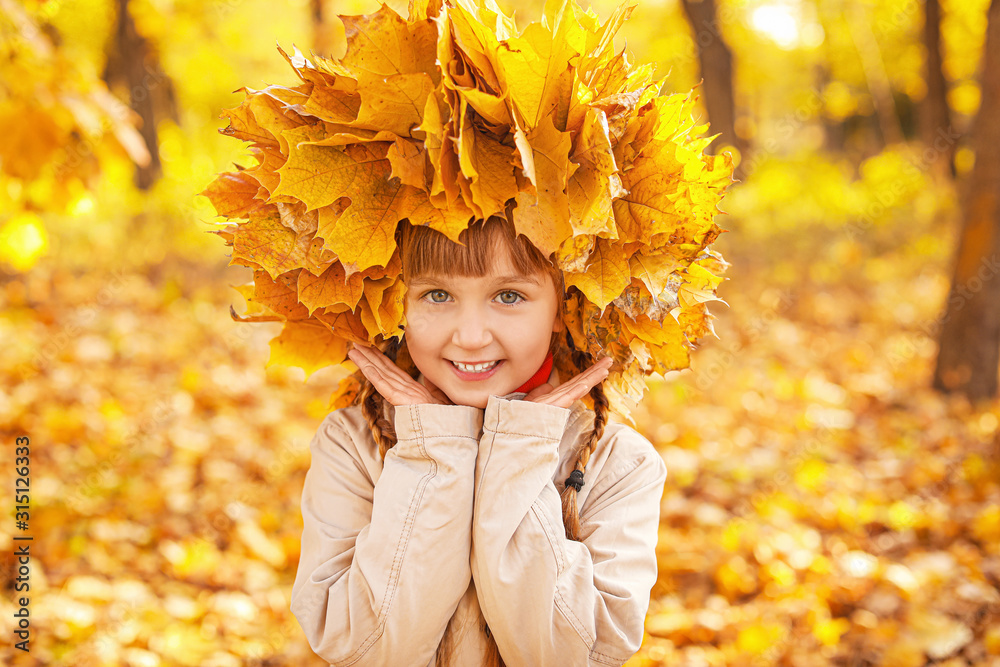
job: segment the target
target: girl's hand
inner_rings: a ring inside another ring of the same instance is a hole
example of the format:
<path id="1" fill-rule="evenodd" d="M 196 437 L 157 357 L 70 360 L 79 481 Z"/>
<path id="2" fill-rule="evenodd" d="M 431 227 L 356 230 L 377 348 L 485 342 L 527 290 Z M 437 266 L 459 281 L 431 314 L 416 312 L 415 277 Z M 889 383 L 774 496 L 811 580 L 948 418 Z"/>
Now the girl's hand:
<path id="1" fill-rule="evenodd" d="M 601 359 L 584 371 L 554 389 L 551 384 L 545 383 L 534 389 L 525 396 L 523 400 L 559 406 L 565 408 L 570 408 L 574 402 L 589 393 L 591 389 L 606 378 L 613 363 L 613 358 L 609 356 Z"/>
<path id="2" fill-rule="evenodd" d="M 453 405 L 449 398 L 427 379 L 428 386 L 423 385 L 412 378 L 376 348 L 352 343 L 352 348 L 348 352 L 348 356 L 358 367 L 379 393 L 393 406 L 416 404 L 436 404 Z"/>

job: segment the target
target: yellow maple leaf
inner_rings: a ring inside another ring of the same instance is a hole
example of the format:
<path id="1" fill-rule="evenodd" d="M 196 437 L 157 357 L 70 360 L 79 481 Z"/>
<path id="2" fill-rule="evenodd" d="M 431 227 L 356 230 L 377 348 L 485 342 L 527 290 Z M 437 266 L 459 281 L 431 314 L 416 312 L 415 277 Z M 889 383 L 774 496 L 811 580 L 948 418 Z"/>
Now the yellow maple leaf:
<path id="1" fill-rule="evenodd" d="M 253 209 L 262 204 L 260 200 L 254 199 L 260 188 L 260 182 L 245 171 L 222 173 L 204 190 L 200 194 L 209 198 L 219 216 L 230 218 L 243 218 Z"/>
<path id="2" fill-rule="evenodd" d="M 282 224 L 280 214 L 275 206 L 257 208 L 249 214 L 250 221 L 239 226 L 241 233 L 235 236 L 232 256 L 234 264 L 238 259 L 244 260 L 247 266 L 264 268 L 274 280 L 280 275 L 296 268 L 301 267 L 320 272 L 321 268 L 323 243 L 321 239 L 315 239 L 311 232 L 297 233 Z"/>
<path id="3" fill-rule="evenodd" d="M 564 272 L 582 273 L 587 270 L 596 240 L 594 236 L 587 234 L 580 234 L 565 240 L 557 251 L 556 258 L 557 264 Z"/>
<path id="4" fill-rule="evenodd" d="M 327 306 L 334 303 L 343 304 L 351 309 L 355 308 L 364 294 L 364 278 L 362 272 L 356 272 L 347 277 L 343 264 L 337 261 L 328 267 L 319 277 L 315 276 L 305 271 L 299 274 L 297 288 L 299 297 L 302 302 L 309 309 L 310 314 L 318 308 Z"/>
<path id="5" fill-rule="evenodd" d="M 427 151 L 433 174 L 433 178 L 430 193 L 432 197 L 440 194 L 447 193 L 448 175 L 443 170 L 447 163 L 447 159 L 442 153 L 453 153 L 453 149 L 450 143 L 445 141 L 444 117 L 447 115 L 448 107 L 447 103 L 441 94 L 436 93 L 429 96 L 425 105 L 424 114 L 420 129 L 425 135 L 424 144 Z M 446 202 L 454 201 L 455 197 L 449 196 Z M 457 159 L 455 165 L 457 173 Z"/>
<path id="6" fill-rule="evenodd" d="M 546 5 L 545 13 L 549 26 L 532 22 L 519 36 L 507 39 L 498 54 L 498 61 L 503 70 L 505 80 L 517 82 L 507 90 L 509 100 L 522 120 L 524 129 L 529 130 L 541 123 L 543 118 L 553 119 L 557 129 L 564 129 L 572 93 L 574 77 L 572 69 L 567 67 L 567 63 L 574 63 L 585 43 L 582 29 L 575 18 L 571 3 L 563 0 L 559 9 L 553 9 L 551 0 Z"/>
<path id="7" fill-rule="evenodd" d="M 301 322 L 290 321 L 285 323 L 281 333 L 270 341 L 271 354 L 266 366 L 279 365 L 302 367 L 306 374 L 306 379 L 319 369 L 327 366 L 340 364 L 347 358 L 348 342 L 321 325 L 307 321 Z"/>
<path id="8" fill-rule="evenodd" d="M 372 166 L 384 159 L 389 144 L 367 144 L 342 147 L 316 144 L 314 127 L 306 126 L 287 131 L 290 150 L 287 160 L 277 171 L 281 182 L 271 193 L 275 195 L 285 194 L 304 202 L 308 211 L 326 206 L 343 196 L 349 197 L 360 181 L 375 181 L 371 174 Z M 389 165 L 385 163 L 387 174 Z"/>
<path id="9" fill-rule="evenodd" d="M 370 339 L 369 334 L 362 320 L 360 313 L 361 304 L 366 302 L 360 301 L 358 311 L 347 309 L 347 305 L 339 304 L 337 306 L 324 308 L 324 312 L 320 318 L 321 323 L 339 336 L 349 341 L 363 343 L 368 343 Z"/>
<path id="10" fill-rule="evenodd" d="M 613 207 L 616 224 L 631 238 L 650 238 L 658 234 L 676 234 L 677 227 L 684 222 L 679 215 L 672 194 L 676 192 L 682 167 L 666 150 L 652 158 L 638 157 L 632 167 L 621 172 L 622 184 L 628 194 L 614 201 Z"/>
<path id="11" fill-rule="evenodd" d="M 261 305 L 280 316 L 290 320 L 300 320 L 308 318 L 309 314 L 308 309 L 299 302 L 296 285 L 298 274 L 301 269 L 296 270 L 283 274 L 272 280 L 265 270 L 254 270 L 254 290 L 253 299 Z"/>
<path id="12" fill-rule="evenodd" d="M 276 148 L 280 146 L 277 137 L 258 123 L 252 110 L 257 96 L 253 94 L 254 90 L 244 87 L 234 92 L 244 91 L 248 95 L 239 107 L 222 111 L 222 117 L 229 119 L 229 125 L 219 132 L 228 136 L 232 136 L 240 140 L 253 142 L 256 147 L 270 146 Z"/>
<path id="13" fill-rule="evenodd" d="M 361 104 L 356 119 L 349 124 L 355 127 L 364 128 L 393 133 L 402 136 L 411 136 L 411 130 L 419 126 L 422 120 L 422 112 L 427 99 L 433 90 L 433 81 L 424 73 L 411 73 L 366 77 L 361 79 Z"/>
<path id="14" fill-rule="evenodd" d="M 403 183 L 427 191 L 427 177 L 428 159 L 426 149 L 416 142 L 401 138 L 397 138 L 387 151 L 387 157 L 391 166 L 391 177 L 399 179 Z"/>
<path id="15" fill-rule="evenodd" d="M 632 276 L 640 279 L 652 295 L 660 295 L 667 287 L 671 275 L 683 269 L 684 265 L 679 259 L 669 253 L 647 254 L 642 252 L 638 252 L 630 258 L 629 263 Z"/>
<path id="16" fill-rule="evenodd" d="M 689 365 L 690 353 L 682 327 L 673 318 L 667 317 L 661 323 L 640 314 L 636 319 L 625 317 L 620 318 L 623 329 L 633 338 L 629 341 L 629 347 L 636 356 L 648 357 L 643 364 L 644 368 L 650 372 L 657 372 L 662 375 L 669 371 L 685 368 Z"/>
<path id="17" fill-rule="evenodd" d="M 306 211 L 305 205 L 297 201 L 293 203 L 276 203 L 275 207 L 279 214 L 281 224 L 299 234 L 305 234 L 314 235 L 318 228 L 318 216 L 317 211 Z M 347 200 L 339 200 L 331 206 L 346 206 Z"/>
<path id="18" fill-rule="evenodd" d="M 254 298 L 255 284 L 253 281 L 242 285 L 232 285 L 230 286 L 243 297 L 246 303 L 246 311 L 243 315 L 252 316 L 276 316 L 278 315 Z"/>
<path id="19" fill-rule="evenodd" d="M 392 8 L 384 4 L 374 14 L 359 16 L 340 16 L 345 29 L 347 51 L 339 65 L 359 78 L 363 75 L 388 76 L 395 74 L 430 73 L 438 71 L 434 63 L 437 38 L 437 33 L 432 19 L 417 20 L 410 23 L 400 17 Z M 432 84 L 439 83 L 436 77 Z"/>
<path id="20" fill-rule="evenodd" d="M 330 74 L 312 69 L 304 68 L 299 70 L 299 74 L 313 85 L 308 98 L 302 106 L 303 112 L 309 115 L 334 124 L 349 124 L 357 117 L 361 104 L 361 98 L 357 92 L 357 82 L 352 78 Z"/>
<path id="21" fill-rule="evenodd" d="M 619 296 L 631 281 L 631 277 L 628 260 L 621 246 L 610 243 L 605 239 L 598 238 L 591 258 L 591 265 L 585 273 L 568 273 L 565 277 L 567 286 L 573 285 L 580 289 L 587 298 L 603 311 L 609 303 Z"/>
<path id="22" fill-rule="evenodd" d="M 360 391 L 361 387 L 360 383 L 355 375 L 348 375 L 341 380 L 337 387 L 331 395 L 327 410 L 332 411 L 353 405 Z M 348 365 L 349 359 L 344 365 Z"/>
<path id="23" fill-rule="evenodd" d="M 259 162 L 245 171 L 260 183 L 260 188 L 257 195 L 257 199 L 264 199 L 268 193 L 273 193 L 279 182 L 278 169 L 285 164 L 286 158 L 277 147 L 252 147 L 249 152 Z M 280 200 L 272 195 L 270 202 L 273 203 Z M 294 202 L 294 199 L 286 199 L 285 201 Z"/>
<path id="24" fill-rule="evenodd" d="M 287 130 L 291 130 L 308 124 L 305 118 L 292 114 L 285 114 L 288 104 L 304 103 L 308 100 L 308 96 L 299 92 L 301 99 L 290 100 L 281 98 L 282 93 L 297 93 L 298 91 L 277 86 L 270 86 L 260 91 L 247 90 L 253 94 L 249 98 L 248 111 L 253 114 L 255 124 L 277 140 L 279 148 L 283 154 L 287 154 L 289 148 L 286 140 L 282 134 Z"/>
<path id="25" fill-rule="evenodd" d="M 518 192 L 516 199 L 518 205 L 514 212 L 514 225 L 518 232 L 526 235 L 539 250 L 547 256 L 557 251 L 565 239 L 573 235 L 573 229 L 569 222 L 569 202 L 566 190 L 569 178 L 578 166 L 569 161 L 571 138 L 569 133 L 557 131 L 550 117 L 546 117 L 517 145 L 525 174 L 534 184 L 534 192 L 524 191 Z"/>
<path id="26" fill-rule="evenodd" d="M 487 134 L 477 131 L 465 113 L 461 115 L 464 119 L 457 143 L 460 169 L 463 175 L 468 180 L 473 202 L 473 211 L 477 218 L 485 218 L 504 211 L 505 202 L 517 194 L 517 185 L 510 165 L 513 154 L 512 150 Z"/>
<path id="27" fill-rule="evenodd" d="M 467 227 L 470 216 L 468 210 L 458 206 L 447 209 L 440 209 L 432 205 L 424 191 L 386 179 L 390 169 L 388 160 L 369 163 L 370 170 L 379 174 L 378 178 L 363 181 L 351 194 L 351 204 L 338 217 L 320 210 L 320 220 L 318 233 L 345 264 L 349 272 L 386 265 L 396 247 L 394 236 L 397 224 L 405 218 L 413 225 L 428 225 L 456 241 L 460 232 Z"/>
<path id="28" fill-rule="evenodd" d="M 403 305 L 406 289 L 401 279 L 386 278 L 380 281 L 366 281 L 365 288 L 365 298 L 359 303 L 359 310 L 362 322 L 372 338 L 380 335 L 386 338 L 403 335 L 399 325 L 404 324 Z"/>
<path id="29" fill-rule="evenodd" d="M 617 238 L 612 209 L 612 200 L 625 194 L 615 163 L 606 116 L 602 110 L 588 107 L 573 146 L 572 162 L 577 165 L 569 179 L 568 190 L 571 223 L 576 233 L 601 234 L 609 238 Z"/>

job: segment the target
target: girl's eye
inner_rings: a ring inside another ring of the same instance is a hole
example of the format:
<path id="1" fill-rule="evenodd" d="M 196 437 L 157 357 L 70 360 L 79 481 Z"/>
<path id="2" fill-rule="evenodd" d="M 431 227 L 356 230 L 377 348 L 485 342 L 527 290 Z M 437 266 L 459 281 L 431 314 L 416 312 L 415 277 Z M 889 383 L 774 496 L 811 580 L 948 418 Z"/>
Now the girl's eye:
<path id="1" fill-rule="evenodd" d="M 516 304 L 525 298 L 517 292 L 512 290 L 505 290 L 499 294 L 501 304 L 508 306 L 512 306 Z M 431 290 L 423 296 L 433 303 L 445 303 L 449 294 L 443 290 Z M 442 295 L 446 298 L 436 299 L 433 295 Z"/>
<path id="2" fill-rule="evenodd" d="M 512 290 L 508 290 L 500 293 L 501 301 L 504 305 L 515 305 L 518 301 L 518 299 L 523 299 L 520 294 Z M 503 295 L 512 295 L 517 298 L 513 299 L 515 300 L 507 301 L 503 300 Z"/>
<path id="3" fill-rule="evenodd" d="M 447 292 L 440 290 L 434 290 L 429 292 L 428 292 L 426 296 L 431 297 L 431 301 L 435 303 L 443 303 L 443 300 L 439 301 L 434 299 L 431 295 L 438 294 L 447 295 Z"/>

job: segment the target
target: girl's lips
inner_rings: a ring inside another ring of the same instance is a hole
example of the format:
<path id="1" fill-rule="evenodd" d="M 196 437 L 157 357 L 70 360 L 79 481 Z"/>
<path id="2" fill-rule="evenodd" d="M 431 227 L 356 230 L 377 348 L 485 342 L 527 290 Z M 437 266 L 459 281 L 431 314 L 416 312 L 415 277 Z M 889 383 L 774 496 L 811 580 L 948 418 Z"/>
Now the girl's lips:
<path id="1" fill-rule="evenodd" d="M 465 381 L 478 381 L 486 379 L 492 376 L 503 364 L 505 360 L 499 360 L 492 368 L 487 371 L 477 373 L 473 372 L 468 372 L 460 370 L 455 364 L 449 361 L 448 363 L 459 378 Z"/>

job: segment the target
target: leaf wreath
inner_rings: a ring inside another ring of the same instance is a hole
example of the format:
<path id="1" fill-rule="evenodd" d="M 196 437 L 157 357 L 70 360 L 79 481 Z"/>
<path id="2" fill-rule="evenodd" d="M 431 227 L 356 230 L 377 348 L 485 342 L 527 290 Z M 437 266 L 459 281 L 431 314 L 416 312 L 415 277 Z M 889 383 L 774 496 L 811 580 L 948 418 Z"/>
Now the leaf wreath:
<path id="1" fill-rule="evenodd" d="M 613 36 L 636 7 L 623 2 L 603 25 L 591 9 L 584 11 L 572 0 L 548 0 L 541 20 L 520 31 L 492 0 L 412 0 L 406 21 L 386 5 L 368 16 L 343 16 L 348 50 L 341 60 L 279 51 L 298 76 L 298 85 L 244 89 L 244 103 L 223 113 L 230 123 L 221 133 L 249 142 L 255 165 L 220 174 L 204 191 L 221 217 L 236 222 L 216 231 L 233 249 L 230 263 L 253 268 L 254 282 L 236 287 L 249 306 L 241 321 L 283 321 L 283 332 L 272 341 L 270 364 L 298 365 L 309 375 L 321 367 L 342 364 L 354 371 L 346 355 L 350 341 L 374 343 L 403 335 L 405 287 L 394 232 L 400 222 L 430 226 L 455 241 L 471 220 L 508 214 L 516 229 L 562 270 L 567 288 L 562 314 L 577 349 L 611 354 L 616 361 L 604 384 L 611 409 L 626 419 L 645 391 L 647 376 L 688 367 L 697 340 L 714 331 L 706 303 L 714 300 L 728 262 L 709 247 L 722 231 L 713 221 L 734 169 L 730 156 L 703 154 L 711 139 L 692 117 L 693 95 L 660 95 L 663 80 L 652 80 L 652 64 L 634 66 L 625 50 L 614 53 Z M 349 404 L 358 385 L 349 375 L 331 399 L 333 408 Z M 567 349 L 558 349 L 554 361 L 562 378 L 577 373 Z"/>

